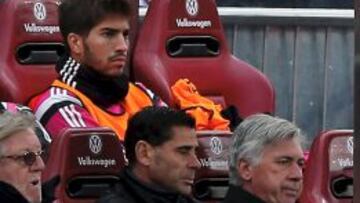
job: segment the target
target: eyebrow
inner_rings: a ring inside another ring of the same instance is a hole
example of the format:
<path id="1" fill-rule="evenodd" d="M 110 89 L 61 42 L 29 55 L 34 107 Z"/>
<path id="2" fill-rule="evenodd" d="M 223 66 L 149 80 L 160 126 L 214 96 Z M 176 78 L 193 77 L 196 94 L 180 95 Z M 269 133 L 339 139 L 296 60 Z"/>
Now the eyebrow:
<path id="1" fill-rule="evenodd" d="M 23 150 L 24 153 L 29 152 L 35 152 L 43 150 L 42 147 L 37 148 L 39 147 L 37 147 L 33 149 L 28 148 L 24 149 Z"/>
<path id="2" fill-rule="evenodd" d="M 110 31 L 114 32 L 125 31 L 129 31 L 130 29 L 131 28 L 127 27 L 123 29 L 113 28 L 109 27 L 105 27 L 100 29 L 102 31 Z"/>
<path id="3" fill-rule="evenodd" d="M 305 161 L 305 158 L 304 157 L 298 158 L 290 156 L 284 155 L 282 156 L 277 157 L 274 159 L 278 160 L 282 159 L 286 159 L 294 161 Z"/>
<path id="4" fill-rule="evenodd" d="M 198 146 L 188 145 L 184 145 L 176 147 L 177 150 L 189 150 L 198 148 Z"/>
<path id="5" fill-rule="evenodd" d="M 112 28 L 104 27 L 106 28 L 102 28 L 99 30 L 104 31 L 117 32 L 121 30 L 113 28 Z"/>

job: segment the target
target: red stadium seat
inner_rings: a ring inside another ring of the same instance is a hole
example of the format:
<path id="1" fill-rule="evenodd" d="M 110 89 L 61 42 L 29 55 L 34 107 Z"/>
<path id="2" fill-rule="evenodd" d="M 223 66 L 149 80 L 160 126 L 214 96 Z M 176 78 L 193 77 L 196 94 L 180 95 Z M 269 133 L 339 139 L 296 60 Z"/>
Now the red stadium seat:
<path id="1" fill-rule="evenodd" d="M 197 150 L 197 155 L 199 160 L 201 164 L 201 168 L 196 172 L 196 177 L 194 182 L 193 193 L 195 198 L 203 202 L 218 202 L 224 198 L 226 194 L 228 187 L 228 164 L 229 148 L 231 141 L 231 137 L 232 133 L 225 131 L 198 131 L 197 134 L 198 136 L 199 146 Z"/>
<path id="2" fill-rule="evenodd" d="M 111 130 L 100 128 L 95 128 L 91 129 L 70 129 L 64 132 L 62 136 L 55 137 L 51 146 L 47 164 L 43 174 L 43 182 L 51 179 L 59 175 L 60 177 L 60 183 L 55 191 L 55 196 L 59 202 L 70 203 L 89 203 L 93 202 L 106 190 L 118 180 L 117 176 L 125 164 L 124 153 L 124 149 L 115 134 Z"/>
<path id="3" fill-rule="evenodd" d="M 56 76 L 53 65 L 58 58 L 63 53 L 64 48 L 61 42 L 61 38 L 57 21 L 57 8 L 60 1 L 54 0 L 39 1 L 33 0 L 26 1 L 20 0 L 2 0 L 0 3 L 0 22 L 1 26 L 0 39 L 1 43 L 0 60 L 0 66 L 1 70 L 0 79 L 0 101 L 10 101 L 20 103 L 26 103 L 27 99 L 34 94 L 41 91 L 50 85 L 52 81 Z"/>
<path id="4" fill-rule="evenodd" d="M 134 51 L 132 69 L 135 80 L 142 82 L 156 93 L 167 103 L 174 107 L 174 100 L 172 96 L 170 87 L 180 78 L 187 78 L 196 85 L 201 94 L 220 103 L 226 107 L 232 105 L 236 106 L 240 116 L 244 118 L 251 114 L 259 112 L 274 113 L 274 90 L 268 79 L 254 67 L 234 57 L 228 48 L 214 0 L 152 0 L 139 32 Z"/>
<path id="5" fill-rule="evenodd" d="M 353 192 L 353 130 L 332 130 L 320 134 L 314 141 L 311 147 L 309 158 L 306 164 L 304 175 L 304 189 L 299 203 L 319 203 L 323 202 L 330 203 L 348 203 L 352 202 Z"/>

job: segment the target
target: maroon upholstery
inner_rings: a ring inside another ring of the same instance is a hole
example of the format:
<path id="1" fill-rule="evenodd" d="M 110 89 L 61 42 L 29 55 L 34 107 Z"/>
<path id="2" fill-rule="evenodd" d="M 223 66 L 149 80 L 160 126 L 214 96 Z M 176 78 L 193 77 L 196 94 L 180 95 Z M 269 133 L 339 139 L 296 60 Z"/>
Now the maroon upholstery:
<path id="1" fill-rule="evenodd" d="M 0 38 L 1 43 L 0 56 L 0 67 L 1 71 L 0 78 L 0 100 L 5 101 L 10 101 L 24 103 L 31 95 L 44 89 L 49 85 L 56 76 L 53 65 L 57 58 L 64 50 L 62 45 L 57 23 L 57 13 L 58 1 L 54 0 L 39 1 L 33 0 L 26 1 L 20 0 L 4 0 L 0 2 L 0 23 L 1 27 Z"/>
<path id="2" fill-rule="evenodd" d="M 70 129 L 64 132 L 63 135 L 55 138 L 51 146 L 46 168 L 43 173 L 43 182 L 60 175 L 60 183 L 56 190 L 55 196 L 60 202 L 73 203 L 88 203 L 93 202 L 107 189 L 116 181 L 118 180 L 117 176 L 125 164 L 124 157 L 124 149 L 115 134 L 110 130 L 99 128 L 91 129 Z"/>
<path id="3" fill-rule="evenodd" d="M 241 117 L 243 118 L 251 114 L 258 112 L 274 113 L 274 91 L 269 81 L 263 74 L 253 67 L 246 63 L 234 57 L 228 49 L 223 30 L 216 8 L 214 0 L 191 0 L 187 1 L 181 0 L 152 0 L 149 7 L 142 26 L 139 32 L 134 52 L 133 61 L 133 74 L 136 80 L 142 82 L 156 93 L 166 102 L 172 106 L 174 105 L 174 100 L 171 95 L 170 87 L 180 78 L 187 78 L 196 85 L 201 94 L 227 106 L 232 105 L 236 106 Z M 198 8 L 198 13 L 194 17 L 187 13 L 185 2 L 193 3 L 197 2 Z M 187 27 L 192 25 L 201 27 Z"/>
<path id="4" fill-rule="evenodd" d="M 352 175 L 353 167 L 353 142 L 352 138 L 353 130 L 333 130 L 319 134 L 311 146 L 311 149 L 304 173 L 304 189 L 299 203 L 318 203 L 322 202 L 333 203 L 348 203 L 352 202 L 352 198 L 353 174 Z"/>
<path id="5" fill-rule="evenodd" d="M 197 155 L 199 160 L 201 164 L 201 168 L 196 172 L 196 176 L 193 189 L 194 196 L 195 198 L 204 202 L 216 202 L 222 200 L 226 194 L 228 186 L 228 168 L 229 146 L 230 146 L 232 133 L 225 131 L 198 131 L 197 134 L 198 136 L 199 146 L 197 150 Z"/>

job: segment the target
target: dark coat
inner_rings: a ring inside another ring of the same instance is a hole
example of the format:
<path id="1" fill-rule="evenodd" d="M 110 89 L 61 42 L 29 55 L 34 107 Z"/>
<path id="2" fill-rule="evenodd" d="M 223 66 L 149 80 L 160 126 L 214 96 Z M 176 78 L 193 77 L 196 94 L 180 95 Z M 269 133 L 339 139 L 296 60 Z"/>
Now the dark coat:
<path id="1" fill-rule="evenodd" d="M 0 182 L 0 202 L 3 203 L 29 203 L 20 193 L 17 189 L 10 185 L 4 182 Z"/>
<path id="2" fill-rule="evenodd" d="M 142 183 L 127 169 L 120 175 L 120 180 L 111 190 L 106 192 L 97 202 L 98 203 L 159 203 L 194 203 L 195 201 L 190 198 L 183 195 L 172 193 L 159 189 L 155 187 L 151 187 Z"/>
<path id="3" fill-rule="evenodd" d="M 225 200 L 221 203 L 265 203 L 264 201 L 246 191 L 241 188 L 243 187 L 231 185 L 226 195 Z"/>

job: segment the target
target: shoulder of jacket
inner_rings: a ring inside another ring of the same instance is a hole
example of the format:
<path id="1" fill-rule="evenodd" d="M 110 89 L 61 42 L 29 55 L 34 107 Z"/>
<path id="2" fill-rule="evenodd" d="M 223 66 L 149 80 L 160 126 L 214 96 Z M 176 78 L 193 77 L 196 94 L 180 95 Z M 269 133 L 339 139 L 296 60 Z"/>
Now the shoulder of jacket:
<path id="1" fill-rule="evenodd" d="M 119 203 L 117 202 L 126 203 L 135 203 L 135 201 L 131 198 L 123 185 L 119 182 L 110 190 L 105 193 L 97 202 L 98 203 Z"/>

